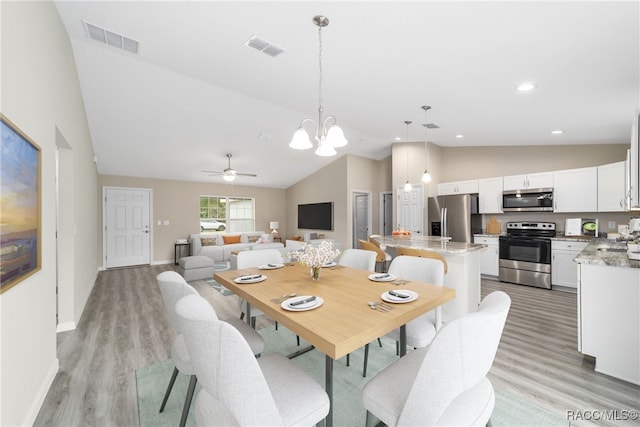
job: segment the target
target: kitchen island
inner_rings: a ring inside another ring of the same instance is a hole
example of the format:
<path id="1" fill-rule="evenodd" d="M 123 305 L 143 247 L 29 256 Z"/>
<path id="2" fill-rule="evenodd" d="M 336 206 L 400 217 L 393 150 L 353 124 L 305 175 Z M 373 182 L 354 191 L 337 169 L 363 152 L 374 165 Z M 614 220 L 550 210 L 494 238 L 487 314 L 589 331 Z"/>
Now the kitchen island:
<path id="1" fill-rule="evenodd" d="M 444 321 L 450 321 L 463 315 L 477 310 L 481 298 L 480 289 L 481 282 L 480 275 L 480 253 L 488 245 L 471 243 L 451 242 L 448 238 L 421 236 L 413 236 L 409 239 L 395 239 L 389 236 L 375 238 L 380 244 L 383 249 L 393 257 L 396 253 L 396 247 L 408 247 L 432 250 L 444 256 L 448 264 L 448 272 L 444 278 L 444 286 L 457 290 L 455 299 L 443 305 L 442 312 Z"/>
<path id="2" fill-rule="evenodd" d="M 582 353 L 596 358 L 595 371 L 600 372 L 636 384 L 640 384 L 640 261 L 629 259 L 626 252 L 626 243 L 603 239 L 593 239 L 575 259 L 578 264 L 578 350 Z"/>

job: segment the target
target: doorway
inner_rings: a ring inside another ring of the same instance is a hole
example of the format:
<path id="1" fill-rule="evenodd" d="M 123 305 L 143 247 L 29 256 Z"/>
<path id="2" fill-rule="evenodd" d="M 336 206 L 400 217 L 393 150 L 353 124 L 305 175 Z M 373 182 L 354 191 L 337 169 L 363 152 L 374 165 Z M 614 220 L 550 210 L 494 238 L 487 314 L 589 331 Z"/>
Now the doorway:
<path id="1" fill-rule="evenodd" d="M 368 240 L 369 232 L 371 225 L 370 192 L 353 192 L 353 235 L 352 248 L 359 248 L 358 240 Z"/>
<path id="2" fill-rule="evenodd" d="M 413 234 L 423 234 L 423 190 L 422 186 L 414 186 L 411 190 L 405 191 L 403 187 L 398 187 L 398 205 L 397 210 L 398 226 L 403 229 L 409 231 Z"/>
<path id="3" fill-rule="evenodd" d="M 103 242 L 104 264 L 105 268 L 109 268 L 148 264 L 150 263 L 150 227 L 151 219 L 150 215 L 151 189 L 103 187 L 103 221 L 104 225 L 103 236 Z"/>
<path id="4" fill-rule="evenodd" d="M 384 236 L 391 236 L 394 226 L 393 221 L 393 195 L 391 191 L 382 192 L 380 196 L 380 234 Z"/>

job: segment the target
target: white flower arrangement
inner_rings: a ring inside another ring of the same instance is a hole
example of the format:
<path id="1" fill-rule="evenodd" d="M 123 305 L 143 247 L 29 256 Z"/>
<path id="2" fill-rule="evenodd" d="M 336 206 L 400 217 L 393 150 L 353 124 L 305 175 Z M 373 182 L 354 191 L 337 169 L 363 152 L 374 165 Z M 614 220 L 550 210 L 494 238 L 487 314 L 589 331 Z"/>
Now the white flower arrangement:
<path id="1" fill-rule="evenodd" d="M 315 246 L 305 243 L 302 248 L 296 251 L 292 251 L 288 253 L 288 256 L 293 259 L 297 259 L 300 263 L 312 268 L 318 268 L 336 259 L 341 254 L 340 250 L 333 248 L 333 243 L 324 239 L 319 246 Z"/>

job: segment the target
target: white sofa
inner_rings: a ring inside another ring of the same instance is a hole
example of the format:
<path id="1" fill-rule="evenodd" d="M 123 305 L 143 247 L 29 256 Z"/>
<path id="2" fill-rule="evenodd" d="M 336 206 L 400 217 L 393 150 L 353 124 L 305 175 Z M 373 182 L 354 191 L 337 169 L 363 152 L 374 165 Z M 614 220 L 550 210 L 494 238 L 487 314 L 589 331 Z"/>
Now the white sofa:
<path id="1" fill-rule="evenodd" d="M 228 262 L 231 258 L 231 252 L 250 249 L 253 250 L 275 248 L 284 253 L 284 244 L 270 241 L 262 243 L 271 237 L 260 230 L 254 232 L 228 233 L 215 233 L 191 234 L 189 238 L 191 245 L 191 256 L 206 256 L 212 259 L 216 262 Z M 240 236 L 240 243 L 231 243 L 225 244 L 224 239 L 225 237 Z"/>

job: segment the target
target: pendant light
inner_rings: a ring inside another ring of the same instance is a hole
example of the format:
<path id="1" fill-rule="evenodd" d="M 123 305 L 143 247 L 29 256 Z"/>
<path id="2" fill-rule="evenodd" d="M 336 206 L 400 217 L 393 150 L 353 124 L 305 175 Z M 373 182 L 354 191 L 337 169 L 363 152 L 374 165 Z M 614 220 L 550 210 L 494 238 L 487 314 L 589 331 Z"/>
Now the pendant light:
<path id="1" fill-rule="evenodd" d="M 338 125 L 335 117 L 329 115 L 323 122 L 323 83 L 322 60 L 322 28 L 329 24 L 329 20 L 324 16 L 318 15 L 313 18 L 314 24 L 318 27 L 319 39 L 319 94 L 318 121 L 316 125 L 315 141 L 317 142 L 317 147 L 315 154 L 319 156 L 333 156 L 337 154 L 335 148 L 342 147 L 348 143 L 341 128 Z M 309 134 L 303 125 L 306 121 L 314 122 L 313 119 L 307 118 L 302 121 L 294 134 L 289 146 L 295 149 L 308 149 L 313 147 Z M 328 124 L 331 119 L 334 123 L 327 129 Z"/>
<path id="2" fill-rule="evenodd" d="M 407 191 L 411 191 L 412 187 L 410 183 L 408 178 L 409 162 L 408 148 L 409 130 L 409 125 L 413 122 L 409 121 L 404 121 L 407 127 L 406 135 L 406 169 L 407 179 L 405 184 L 404 185 L 404 190 Z"/>
<path id="3" fill-rule="evenodd" d="M 428 127 L 427 120 L 427 112 L 432 106 L 423 106 L 421 107 L 425 112 L 425 122 L 423 125 L 425 129 L 425 139 L 424 143 L 425 159 L 425 168 L 421 179 L 423 183 L 427 183 L 431 182 L 431 176 L 427 168 L 428 153 L 427 142 L 427 131 Z"/>

